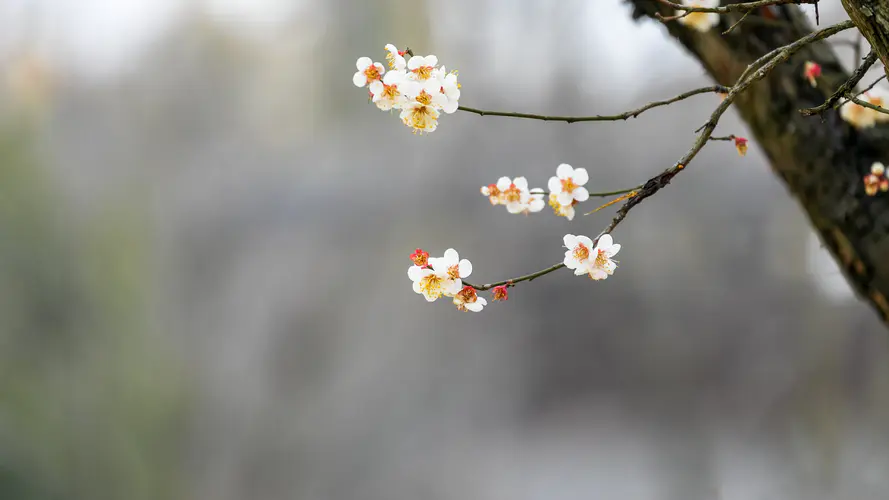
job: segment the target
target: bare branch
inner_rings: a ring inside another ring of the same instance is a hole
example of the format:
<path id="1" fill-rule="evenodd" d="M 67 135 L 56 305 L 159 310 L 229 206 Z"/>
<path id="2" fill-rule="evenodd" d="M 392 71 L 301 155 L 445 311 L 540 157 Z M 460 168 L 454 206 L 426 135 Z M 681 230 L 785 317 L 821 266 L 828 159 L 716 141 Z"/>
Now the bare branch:
<path id="1" fill-rule="evenodd" d="M 870 68 L 877 60 L 877 53 L 871 50 L 863 62 L 850 77 L 847 81 L 842 84 L 826 101 L 817 107 L 801 109 L 800 112 L 805 116 L 810 116 L 822 113 L 828 109 L 835 107 L 839 100 L 854 89 Z"/>
<path id="2" fill-rule="evenodd" d="M 616 115 L 603 115 L 571 117 L 569 116 L 552 116 L 513 112 L 489 111 L 463 106 L 458 107 L 459 110 L 484 116 L 498 116 L 540 120 L 543 121 L 560 121 L 569 123 L 582 122 L 605 121 L 618 121 L 636 117 L 646 111 L 653 108 L 668 105 L 688 98 L 697 95 L 707 93 L 728 93 L 728 88 L 721 85 L 715 85 L 692 90 L 666 100 L 652 102 L 640 108 Z"/>

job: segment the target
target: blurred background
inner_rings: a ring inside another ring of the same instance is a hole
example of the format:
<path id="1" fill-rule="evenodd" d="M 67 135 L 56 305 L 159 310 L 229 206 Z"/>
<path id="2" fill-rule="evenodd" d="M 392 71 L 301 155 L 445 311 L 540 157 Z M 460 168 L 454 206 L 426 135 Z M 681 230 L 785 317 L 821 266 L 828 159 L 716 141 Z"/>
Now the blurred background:
<path id="1" fill-rule="evenodd" d="M 684 152 L 719 98 L 706 94 L 623 123 L 548 123 L 456 113 L 444 117 L 435 133 L 415 137 L 397 118 L 378 111 L 350 81 L 360 55 L 383 61 L 386 42 L 436 55 L 450 69 L 460 69 L 463 105 L 491 109 L 562 114 L 617 113 L 709 83 L 701 68 L 653 22 L 634 23 L 621 1 L 418 0 L 0 0 L 0 499 L 391 500 L 395 499 L 624 500 L 884 498 L 889 488 L 889 342 L 873 311 L 858 301 L 755 145 L 743 159 L 730 143 L 712 143 L 670 187 L 638 208 L 615 233 L 622 265 L 608 281 L 594 283 L 562 271 L 511 290 L 509 302 L 492 304 L 481 314 L 460 313 L 446 301 L 429 304 L 412 292 L 406 272 L 416 246 L 438 255 L 451 246 L 474 263 L 473 283 L 485 283 L 534 271 L 561 260 L 564 233 L 595 235 L 611 220 L 611 209 L 569 222 L 549 210 L 526 218 L 489 205 L 477 190 L 502 175 L 524 176 L 541 188 L 562 161 L 589 170 L 591 191 L 630 188 L 670 165 Z M 730 115 L 716 133 L 748 135 L 736 115 Z M 844 17 L 838 2 L 821 6 L 823 23 Z M 844 44 L 836 49 L 852 64 L 852 50 Z"/>

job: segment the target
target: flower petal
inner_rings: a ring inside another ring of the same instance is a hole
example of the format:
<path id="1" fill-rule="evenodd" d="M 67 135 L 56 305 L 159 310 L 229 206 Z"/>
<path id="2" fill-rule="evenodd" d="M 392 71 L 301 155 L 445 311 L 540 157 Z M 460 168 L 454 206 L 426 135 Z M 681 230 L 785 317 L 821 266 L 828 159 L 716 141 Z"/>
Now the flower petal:
<path id="1" fill-rule="evenodd" d="M 466 259 L 463 259 L 459 261 L 458 270 L 460 278 L 465 278 L 471 275 L 472 271 L 472 265 L 470 261 Z"/>
<path id="2" fill-rule="evenodd" d="M 506 207 L 509 213 L 516 214 L 523 212 L 525 208 L 523 207 L 521 203 L 517 202 L 509 202 Z"/>
<path id="3" fill-rule="evenodd" d="M 581 235 L 578 235 L 577 238 L 578 243 L 581 243 L 589 249 L 591 250 L 593 249 L 593 245 L 592 241 L 589 237 Z"/>
<path id="4" fill-rule="evenodd" d="M 613 239 L 610 234 L 607 233 L 602 235 L 599 239 L 597 243 L 597 248 L 607 249 L 613 245 Z"/>
<path id="5" fill-rule="evenodd" d="M 572 193 L 560 192 L 557 197 L 557 201 L 564 206 L 571 205 L 573 198 Z"/>
<path id="6" fill-rule="evenodd" d="M 528 183 L 526 178 L 524 177 L 518 177 L 514 179 L 513 178 L 513 182 L 520 191 L 527 191 L 528 189 Z"/>
<path id="7" fill-rule="evenodd" d="M 577 245 L 578 241 L 578 237 L 574 235 L 570 234 L 566 234 L 563 239 L 564 246 L 570 250 L 573 250 Z"/>
<path id="8" fill-rule="evenodd" d="M 421 285 L 419 281 L 414 281 L 412 285 L 413 291 L 416 293 L 421 294 L 423 293 L 421 287 Z"/>
<path id="9" fill-rule="evenodd" d="M 574 170 L 572 178 L 575 184 L 581 186 L 588 182 L 589 178 L 586 168 L 578 168 Z"/>
<path id="10" fill-rule="evenodd" d="M 556 173 L 557 177 L 561 179 L 566 179 L 571 178 L 574 171 L 573 167 L 568 164 L 563 164 L 558 165 Z"/>
<path id="11" fill-rule="evenodd" d="M 611 257 L 615 255 L 620 251 L 621 245 L 619 244 L 613 244 L 606 252 L 606 256 L 607 254 L 610 258 Z"/>
<path id="12" fill-rule="evenodd" d="M 565 256 L 563 260 L 563 264 L 569 269 L 577 269 L 580 263 L 575 259 L 570 251 L 568 251 Z"/>
<path id="13" fill-rule="evenodd" d="M 356 64 L 356 68 L 360 71 L 362 72 L 369 66 L 373 63 L 372 59 L 368 57 L 361 57 L 357 60 Z"/>
<path id="14" fill-rule="evenodd" d="M 585 201 L 589 199 L 589 194 L 588 190 L 584 187 L 577 187 L 572 193 L 572 197 L 576 200 L 580 202 Z"/>
<path id="15" fill-rule="evenodd" d="M 503 177 L 499 178 L 496 184 L 497 188 L 501 191 L 503 191 L 509 188 L 512 182 L 509 177 Z"/>
<path id="16" fill-rule="evenodd" d="M 581 275 L 587 274 L 589 270 L 587 266 L 579 266 L 574 270 L 574 274 L 578 276 Z"/>
<path id="17" fill-rule="evenodd" d="M 559 177 L 551 177 L 548 182 L 548 188 L 550 192 L 557 193 L 562 191 L 562 186 Z"/>
<path id="18" fill-rule="evenodd" d="M 410 266 L 407 273 L 409 278 L 413 281 L 419 281 L 423 276 L 423 269 L 418 266 Z"/>
<path id="19" fill-rule="evenodd" d="M 475 303 L 468 303 L 464 304 L 464 307 L 468 310 L 474 312 L 480 312 L 483 308 L 483 304 L 482 304 L 478 302 L 473 302 Z M 478 299 L 481 300 L 483 299 Z"/>
<path id="20" fill-rule="evenodd" d="M 364 87 L 366 83 L 366 76 L 361 72 L 356 72 L 353 76 L 353 84 L 358 87 Z"/>

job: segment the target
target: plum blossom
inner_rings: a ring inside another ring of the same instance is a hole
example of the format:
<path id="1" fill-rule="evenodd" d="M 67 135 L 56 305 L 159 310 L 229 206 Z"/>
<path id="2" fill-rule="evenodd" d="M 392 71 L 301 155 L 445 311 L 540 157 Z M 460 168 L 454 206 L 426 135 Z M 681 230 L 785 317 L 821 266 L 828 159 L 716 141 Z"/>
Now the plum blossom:
<path id="1" fill-rule="evenodd" d="M 871 166 L 871 171 L 868 175 L 864 176 L 865 193 L 869 196 L 874 196 L 879 192 L 884 192 L 889 191 L 889 179 L 887 179 L 885 166 L 881 162 L 876 162 Z"/>
<path id="2" fill-rule="evenodd" d="M 702 32 L 707 32 L 720 22 L 719 14 L 711 12 L 692 12 L 682 17 L 678 18 L 678 22 L 689 28 Z M 682 4 L 689 7 L 698 7 L 711 8 L 719 6 L 720 0 L 682 0 Z M 678 10 L 676 14 L 681 15 L 686 14 L 685 10 Z"/>
<path id="3" fill-rule="evenodd" d="M 617 265 L 611 258 L 620 251 L 620 244 L 614 244 L 611 236 L 607 233 L 601 236 L 595 247 L 591 239 L 585 236 L 566 234 L 563 239 L 564 244 L 567 249 L 563 262 L 566 267 L 573 270 L 575 275 L 588 274 L 591 279 L 597 280 L 606 279 L 616 269 Z"/>
<path id="4" fill-rule="evenodd" d="M 453 302 L 457 307 L 458 310 L 465 311 L 480 312 L 487 303 L 486 299 L 478 296 L 476 290 L 470 286 L 466 286 L 454 296 Z"/>
<path id="5" fill-rule="evenodd" d="M 508 300 L 508 290 L 506 285 L 501 285 L 493 288 L 493 301 L 504 301 Z"/>
<path id="6" fill-rule="evenodd" d="M 562 205 L 558 200 L 558 193 L 550 193 L 549 198 L 549 205 L 553 208 L 555 215 L 567 218 L 570 222 L 574 217 L 576 212 L 574 206 L 578 203 L 575 199 L 570 205 Z"/>
<path id="7" fill-rule="evenodd" d="M 457 251 L 451 248 L 444 252 L 444 256 L 439 258 L 429 258 L 428 261 L 434 271 L 438 273 L 443 273 L 444 279 L 444 294 L 448 296 L 453 296 L 463 288 L 462 279 L 468 277 L 472 272 L 472 265 L 470 261 L 466 259 L 460 259 Z"/>
<path id="8" fill-rule="evenodd" d="M 811 61 L 807 61 L 804 66 L 803 76 L 807 79 L 812 87 L 817 87 L 817 78 L 821 76 L 822 72 L 822 67 L 817 63 Z"/>
<path id="9" fill-rule="evenodd" d="M 843 119 L 855 127 L 860 129 L 872 127 L 879 123 L 889 121 L 889 114 L 883 113 L 848 100 L 841 105 L 840 114 Z M 877 87 L 859 96 L 859 99 L 882 108 L 889 109 L 889 90 L 881 87 Z"/>
<path id="10" fill-rule="evenodd" d="M 733 140 L 739 156 L 745 156 L 748 150 L 748 139 L 741 137 L 734 137 Z"/>
<path id="11" fill-rule="evenodd" d="M 434 73 L 438 64 L 438 60 L 436 56 L 432 55 L 426 56 L 414 56 L 409 59 L 407 64 L 408 74 L 408 78 L 417 81 L 423 82 L 434 77 Z"/>
<path id="12" fill-rule="evenodd" d="M 405 70 L 407 64 L 404 57 L 405 51 L 400 51 L 392 44 L 387 44 L 384 48 L 387 52 L 386 59 L 390 70 Z"/>
<path id="13" fill-rule="evenodd" d="M 419 248 L 417 248 L 410 256 L 411 261 L 417 266 L 421 267 L 428 267 L 429 253 Z"/>
<path id="14" fill-rule="evenodd" d="M 584 186 L 587 182 L 589 178 L 586 169 L 582 168 L 575 169 L 570 165 L 562 163 L 557 167 L 556 176 L 549 178 L 548 187 L 551 193 L 557 194 L 557 201 L 564 206 L 572 205 L 573 201 L 583 202 L 589 198 L 589 193 Z"/>
<path id="15" fill-rule="evenodd" d="M 499 189 L 496 184 L 490 184 L 486 186 L 482 186 L 480 190 L 481 194 L 489 198 L 489 200 L 492 205 L 496 205 L 500 204 L 501 193 Z"/>
<path id="16" fill-rule="evenodd" d="M 363 87 L 381 79 L 385 71 L 385 70 L 382 64 L 374 62 L 368 57 L 362 57 L 357 60 L 356 65 L 358 70 L 353 77 L 353 84 L 358 87 Z"/>
<path id="17" fill-rule="evenodd" d="M 436 78 L 440 86 L 440 92 L 446 97 L 446 101 L 442 107 L 442 111 L 448 114 L 454 113 L 458 108 L 461 91 L 460 90 L 461 86 L 457 80 L 457 72 L 453 71 L 447 74 L 444 65 L 436 71 Z"/>

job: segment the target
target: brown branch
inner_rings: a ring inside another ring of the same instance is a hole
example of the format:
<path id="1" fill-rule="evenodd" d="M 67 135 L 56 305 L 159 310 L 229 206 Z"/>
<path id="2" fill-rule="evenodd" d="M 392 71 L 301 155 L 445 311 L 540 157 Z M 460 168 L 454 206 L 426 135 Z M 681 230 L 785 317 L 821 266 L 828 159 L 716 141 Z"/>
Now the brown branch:
<path id="1" fill-rule="evenodd" d="M 854 89 L 870 68 L 877 60 L 877 55 L 874 51 L 870 51 L 863 62 L 855 71 L 846 82 L 843 83 L 825 102 L 818 106 L 811 108 L 804 108 L 799 111 L 805 116 L 810 116 L 822 113 L 828 109 L 835 107 L 839 100 L 846 95 L 853 89 Z"/>
<path id="2" fill-rule="evenodd" d="M 458 110 L 476 114 L 482 116 L 498 116 L 540 120 L 545 121 L 560 121 L 568 123 L 602 121 L 618 121 L 636 117 L 646 111 L 653 108 L 672 104 L 696 95 L 707 93 L 727 93 L 728 89 L 721 85 L 714 85 L 689 91 L 667 100 L 651 102 L 637 109 L 616 115 L 603 115 L 572 117 L 568 116 L 553 116 L 523 113 L 513 112 L 491 111 L 463 106 L 459 106 Z"/>
<path id="3" fill-rule="evenodd" d="M 869 102 L 861 100 L 849 93 L 846 96 L 847 99 L 852 102 L 859 105 L 873 110 L 885 114 L 889 114 L 889 110 L 875 105 Z"/>
<path id="4" fill-rule="evenodd" d="M 684 13 L 671 16 L 664 16 L 659 13 L 654 14 L 658 19 L 664 22 L 668 22 L 682 18 L 692 13 L 718 13 L 722 14 L 736 12 L 745 13 L 745 17 L 750 12 L 762 7 L 792 4 L 815 4 L 817 13 L 818 0 L 762 0 L 731 4 L 725 6 L 713 7 L 704 7 L 683 5 L 667 0 L 655 0 L 664 5 Z M 726 33 L 734 29 L 733 25 Z"/>

